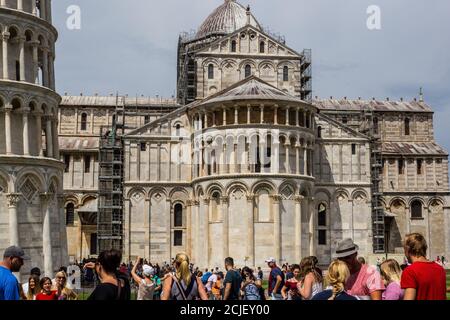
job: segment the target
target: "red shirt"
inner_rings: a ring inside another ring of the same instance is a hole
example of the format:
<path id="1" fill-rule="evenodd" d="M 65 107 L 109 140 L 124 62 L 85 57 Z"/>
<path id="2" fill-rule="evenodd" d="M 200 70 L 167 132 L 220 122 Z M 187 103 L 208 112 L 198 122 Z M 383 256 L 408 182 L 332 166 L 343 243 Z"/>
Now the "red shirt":
<path id="1" fill-rule="evenodd" d="M 416 289 L 416 300 L 446 300 L 446 274 L 443 267 L 434 262 L 415 262 L 403 271 L 401 279 L 401 289 L 413 288 Z"/>
<path id="2" fill-rule="evenodd" d="M 57 291 L 51 291 L 51 294 L 49 295 L 42 293 L 37 294 L 36 296 L 36 300 L 58 300 Z"/>

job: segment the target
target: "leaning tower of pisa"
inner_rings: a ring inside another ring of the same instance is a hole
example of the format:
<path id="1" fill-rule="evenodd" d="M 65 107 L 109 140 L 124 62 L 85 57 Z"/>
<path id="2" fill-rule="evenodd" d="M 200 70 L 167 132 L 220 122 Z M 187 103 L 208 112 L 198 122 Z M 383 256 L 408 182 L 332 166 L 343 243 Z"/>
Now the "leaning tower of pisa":
<path id="1" fill-rule="evenodd" d="M 0 0 L 0 36 L 1 42 L 0 57 L 0 255 L 9 245 L 20 245 L 32 259 L 26 262 L 21 271 L 22 276 L 28 274 L 31 267 L 39 267 L 49 276 L 62 265 L 67 264 L 67 245 L 63 207 L 64 200 L 62 179 L 63 173 L 63 165 L 60 160 L 58 144 L 57 125 L 58 106 L 61 98 L 55 91 L 54 62 L 57 31 L 52 25 L 50 0 Z"/>

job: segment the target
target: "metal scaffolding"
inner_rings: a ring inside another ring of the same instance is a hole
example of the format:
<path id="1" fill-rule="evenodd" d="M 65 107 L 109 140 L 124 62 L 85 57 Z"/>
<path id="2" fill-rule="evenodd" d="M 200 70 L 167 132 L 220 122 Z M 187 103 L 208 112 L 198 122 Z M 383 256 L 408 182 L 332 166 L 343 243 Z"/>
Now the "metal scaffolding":
<path id="1" fill-rule="evenodd" d="M 382 202 L 382 170 L 383 166 L 382 149 L 382 143 L 378 128 L 378 121 L 374 121 L 375 118 L 373 112 L 370 108 L 366 108 L 363 112 L 363 118 L 364 124 L 361 131 L 370 137 L 370 145 L 371 155 L 370 159 L 371 173 L 371 187 L 372 209 L 372 221 L 373 243 L 373 252 L 376 254 L 387 254 L 386 233 L 385 214 Z"/>
<path id="2" fill-rule="evenodd" d="M 300 70 L 301 76 L 300 83 L 301 99 L 308 102 L 312 102 L 312 49 L 305 49 L 302 54 L 302 58 L 300 66 Z"/>
<path id="3" fill-rule="evenodd" d="M 116 249 L 122 251 L 123 247 L 123 146 L 122 136 L 124 132 L 125 112 L 124 102 L 117 97 L 115 114 L 111 127 L 101 127 L 100 146 L 99 175 L 99 191 L 98 214 L 97 218 L 98 248 L 99 252 L 111 249 Z"/>

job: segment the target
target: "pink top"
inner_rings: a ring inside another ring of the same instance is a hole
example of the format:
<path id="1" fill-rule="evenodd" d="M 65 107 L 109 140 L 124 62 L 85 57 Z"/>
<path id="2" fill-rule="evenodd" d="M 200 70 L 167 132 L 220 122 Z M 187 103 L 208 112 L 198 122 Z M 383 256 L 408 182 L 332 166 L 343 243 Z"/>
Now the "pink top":
<path id="1" fill-rule="evenodd" d="M 400 286 L 400 283 L 395 282 L 391 282 L 391 283 L 387 285 L 386 289 L 383 293 L 382 296 L 382 300 L 403 300 L 404 293 Z"/>
<path id="2" fill-rule="evenodd" d="M 346 292 L 350 295 L 352 295 L 364 300 L 370 300 L 370 294 L 378 290 L 386 290 L 380 274 L 375 266 L 371 266 L 364 264 L 361 268 L 357 273 L 351 275 L 347 281 L 345 286 Z"/>

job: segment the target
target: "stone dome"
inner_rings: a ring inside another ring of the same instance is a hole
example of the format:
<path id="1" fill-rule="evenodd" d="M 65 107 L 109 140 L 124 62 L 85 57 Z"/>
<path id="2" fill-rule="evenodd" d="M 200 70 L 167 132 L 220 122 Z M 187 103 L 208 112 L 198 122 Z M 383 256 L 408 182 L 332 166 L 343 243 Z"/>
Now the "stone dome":
<path id="1" fill-rule="evenodd" d="M 235 0 L 225 0 L 224 4 L 215 9 L 207 18 L 200 27 L 196 36 L 199 38 L 212 34 L 219 33 L 231 33 L 247 25 L 247 9 Z M 255 27 L 261 30 L 261 27 L 254 16 L 250 13 L 250 24 Z"/>

